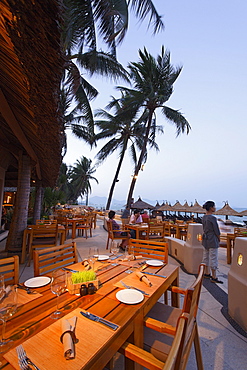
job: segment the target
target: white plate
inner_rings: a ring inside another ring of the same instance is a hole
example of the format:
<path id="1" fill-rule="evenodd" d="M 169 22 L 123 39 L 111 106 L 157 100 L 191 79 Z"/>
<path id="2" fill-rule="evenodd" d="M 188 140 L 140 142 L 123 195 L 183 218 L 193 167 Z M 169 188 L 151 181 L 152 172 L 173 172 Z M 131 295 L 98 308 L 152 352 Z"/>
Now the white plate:
<path id="1" fill-rule="evenodd" d="M 146 263 L 147 265 L 154 266 L 162 266 L 163 264 L 163 262 L 162 261 L 153 259 L 154 260 L 147 260 Z"/>
<path id="2" fill-rule="evenodd" d="M 144 300 L 144 295 L 140 292 L 134 289 L 125 289 L 118 291 L 116 294 L 116 298 L 121 302 L 127 304 L 136 304 L 142 302 L 143 298 Z"/>
<path id="3" fill-rule="evenodd" d="M 44 286 L 50 283 L 51 280 L 52 279 L 46 276 L 38 276 L 40 277 L 36 277 L 29 279 L 26 281 L 24 283 L 25 286 L 31 288 L 36 288 Z"/>
<path id="4" fill-rule="evenodd" d="M 107 255 L 95 255 L 98 257 L 98 261 L 103 261 L 109 259 L 109 256 Z"/>

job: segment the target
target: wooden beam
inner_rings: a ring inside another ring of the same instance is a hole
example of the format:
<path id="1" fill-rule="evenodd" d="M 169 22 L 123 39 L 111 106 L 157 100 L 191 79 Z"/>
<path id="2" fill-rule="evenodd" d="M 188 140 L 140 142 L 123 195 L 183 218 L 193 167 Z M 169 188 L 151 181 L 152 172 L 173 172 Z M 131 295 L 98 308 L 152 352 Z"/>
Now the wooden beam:
<path id="1" fill-rule="evenodd" d="M 17 121 L 13 112 L 8 103 L 2 90 L 0 88 L 0 110 L 4 118 L 8 124 L 10 128 L 30 157 L 36 164 L 36 170 L 37 176 L 41 181 L 41 171 L 40 169 L 39 160 L 37 156 L 29 142 L 25 134 Z"/>

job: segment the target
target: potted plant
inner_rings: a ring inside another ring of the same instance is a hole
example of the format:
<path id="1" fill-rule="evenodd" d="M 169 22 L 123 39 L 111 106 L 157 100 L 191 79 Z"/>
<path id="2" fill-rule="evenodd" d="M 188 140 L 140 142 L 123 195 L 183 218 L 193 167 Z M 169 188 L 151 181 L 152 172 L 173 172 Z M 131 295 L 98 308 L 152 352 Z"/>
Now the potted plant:
<path id="1" fill-rule="evenodd" d="M 95 272 L 91 270 L 87 270 L 89 271 L 79 271 L 74 273 L 68 274 L 67 279 L 67 287 L 70 294 L 79 294 L 80 292 L 81 284 L 85 284 L 87 287 L 89 283 L 93 283 L 96 289 L 98 289 L 99 283 L 97 276 Z"/>
<path id="2" fill-rule="evenodd" d="M 13 214 L 13 208 L 10 208 L 6 210 L 5 219 L 5 230 L 9 230 L 10 229 L 10 225 L 12 220 Z"/>

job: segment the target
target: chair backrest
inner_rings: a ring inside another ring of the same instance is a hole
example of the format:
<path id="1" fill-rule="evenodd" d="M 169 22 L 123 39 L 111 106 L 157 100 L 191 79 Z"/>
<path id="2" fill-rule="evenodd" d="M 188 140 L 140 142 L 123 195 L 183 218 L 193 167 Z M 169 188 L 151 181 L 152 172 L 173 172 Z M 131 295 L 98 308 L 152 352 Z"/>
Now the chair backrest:
<path id="1" fill-rule="evenodd" d="M 162 223 L 150 224 L 149 222 L 148 227 L 148 229 L 147 234 L 148 238 L 152 238 L 160 239 L 162 242 L 164 238 L 165 225 Z"/>
<path id="2" fill-rule="evenodd" d="M 55 225 L 57 224 L 57 220 L 56 219 L 54 220 L 47 220 L 37 219 L 36 221 L 36 225 Z"/>
<path id="3" fill-rule="evenodd" d="M 128 245 L 129 252 L 135 255 L 141 255 L 145 258 L 149 258 L 161 260 L 165 263 L 168 263 L 168 243 L 164 242 L 155 241 L 155 240 L 130 239 L 129 242 L 129 247 Z"/>
<path id="4" fill-rule="evenodd" d="M 52 224 L 54 225 L 38 225 L 32 226 L 30 241 L 30 245 L 33 246 L 37 244 L 41 244 L 56 245 L 58 234 L 58 227 L 57 223 L 56 225 Z"/>
<path id="5" fill-rule="evenodd" d="M 235 227 L 234 230 L 234 234 L 240 236 L 246 236 L 247 232 L 247 229 L 242 227 Z"/>
<path id="6" fill-rule="evenodd" d="M 78 258 L 77 253 L 76 244 L 77 243 L 73 242 L 68 244 L 64 244 L 59 246 L 48 248 L 37 250 L 34 251 L 34 276 L 37 276 L 51 273 L 51 271 L 73 264 L 78 262 Z"/>
<path id="7" fill-rule="evenodd" d="M 1 259 L 0 260 L 0 274 L 4 275 L 4 280 L 6 285 L 10 285 L 17 284 L 19 281 L 19 257 L 16 255 L 14 256 Z"/>
<path id="8" fill-rule="evenodd" d="M 198 307 L 200 296 L 202 283 L 205 269 L 205 264 L 200 264 L 199 268 L 198 275 L 194 283 L 187 289 L 185 297 L 182 311 L 187 313 L 191 316 L 189 316 L 189 320 L 193 319 L 192 318 L 192 317 L 196 318 Z"/>
<path id="9" fill-rule="evenodd" d="M 188 314 L 184 313 L 179 317 L 176 328 L 176 333 L 174 338 L 163 369 L 164 370 L 176 370 L 180 369 L 180 365 L 185 351 L 185 339 L 191 335 L 192 335 L 192 331 L 188 332 Z"/>
<path id="10" fill-rule="evenodd" d="M 114 239 L 123 239 L 125 238 L 119 235 L 120 231 L 121 230 L 113 230 L 112 227 L 112 222 L 109 220 L 107 220 L 107 224 L 108 238 L 112 239 L 116 238 Z"/>
<path id="11" fill-rule="evenodd" d="M 198 334 L 197 323 L 196 318 L 200 296 L 201 289 L 205 268 L 205 264 L 200 264 L 197 278 L 193 284 L 187 289 L 184 300 L 184 304 L 182 310 L 182 314 L 186 316 L 187 320 L 186 329 L 185 335 L 183 339 L 183 345 L 181 349 L 180 347 L 181 352 L 177 359 L 177 363 L 170 369 L 179 370 L 185 370 L 189 357 L 192 344 Z M 200 349 L 197 348 L 197 355 L 201 357 Z M 163 368 L 166 369 L 166 367 Z"/>

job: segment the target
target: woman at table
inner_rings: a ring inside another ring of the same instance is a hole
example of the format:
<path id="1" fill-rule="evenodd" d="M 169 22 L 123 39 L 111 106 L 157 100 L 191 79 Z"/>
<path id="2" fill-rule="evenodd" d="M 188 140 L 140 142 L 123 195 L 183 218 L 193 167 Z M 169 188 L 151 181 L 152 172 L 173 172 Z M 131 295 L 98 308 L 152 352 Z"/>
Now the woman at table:
<path id="1" fill-rule="evenodd" d="M 142 217 L 140 213 L 140 211 L 136 210 L 135 210 L 131 216 L 130 219 L 129 223 L 132 224 L 141 224 L 143 222 Z M 134 230 L 130 230 L 131 238 L 135 239 L 136 237 L 136 231 Z"/>
<path id="2" fill-rule="evenodd" d="M 143 222 L 142 217 L 140 213 L 140 211 L 136 210 L 135 210 L 131 216 L 130 219 L 130 224 L 138 224 Z"/>
<path id="3" fill-rule="evenodd" d="M 210 278 L 212 283 L 218 283 L 222 284 L 223 282 L 219 280 L 216 276 L 216 271 L 218 267 L 218 252 L 220 237 L 220 232 L 218 224 L 216 219 L 213 215 L 216 209 L 214 201 L 207 201 L 203 206 L 204 209 L 206 209 L 206 214 L 202 217 L 203 233 L 203 237 L 202 244 L 204 248 L 203 254 L 203 258 L 202 263 L 205 263 L 206 267 L 204 277 L 206 278 Z M 210 268 L 212 274 L 210 276 Z"/>
<path id="4" fill-rule="evenodd" d="M 114 220 L 115 216 L 115 211 L 111 211 L 113 210 L 109 211 L 108 216 L 109 220 L 112 224 L 112 228 L 113 232 L 114 230 L 118 231 L 119 229 L 119 232 L 114 232 L 114 235 L 119 236 L 125 236 L 125 237 L 129 235 L 128 232 L 126 232 L 120 231 L 120 225 Z M 128 239 L 123 239 L 122 242 L 119 247 L 121 248 L 119 249 L 125 250 L 126 247 L 128 243 Z"/>

